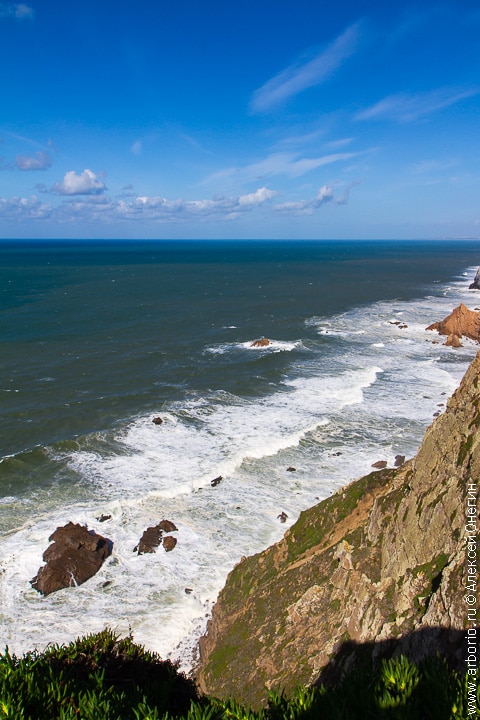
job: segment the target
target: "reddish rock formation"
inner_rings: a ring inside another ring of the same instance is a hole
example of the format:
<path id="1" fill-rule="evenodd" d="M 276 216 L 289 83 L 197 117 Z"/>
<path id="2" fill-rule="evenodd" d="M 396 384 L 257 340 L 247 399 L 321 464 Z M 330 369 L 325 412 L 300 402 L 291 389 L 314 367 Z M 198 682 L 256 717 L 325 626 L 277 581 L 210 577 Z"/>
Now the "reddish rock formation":
<path id="1" fill-rule="evenodd" d="M 445 346 L 458 347 L 462 347 L 462 343 L 461 343 L 459 338 L 458 335 L 454 334 L 450 334 L 444 344 Z"/>
<path id="2" fill-rule="evenodd" d="M 471 311 L 463 303 L 454 309 L 450 315 L 440 322 L 436 322 L 429 326 L 426 330 L 437 330 L 439 334 L 449 336 L 455 336 L 459 339 L 464 336 L 476 341 L 480 343 L 480 312 Z M 454 339 L 449 343 L 447 339 L 447 344 L 454 344 Z"/>
<path id="3" fill-rule="evenodd" d="M 161 417 L 154 417 L 152 421 L 154 424 L 159 425 L 163 424 L 163 421 Z"/>
<path id="4" fill-rule="evenodd" d="M 254 341 L 251 346 L 254 347 L 265 347 L 270 345 L 271 344 L 269 340 L 264 337 L 262 338 Z"/>
<path id="5" fill-rule="evenodd" d="M 52 543 L 43 554 L 43 559 L 47 565 L 40 567 L 36 576 L 31 582 L 32 586 L 42 594 L 47 595 L 60 589 L 82 584 L 98 571 L 107 557 L 111 554 L 113 543 L 106 538 L 99 535 L 83 526 L 69 522 L 66 526 L 57 528 L 49 538 Z"/>
<path id="6" fill-rule="evenodd" d="M 378 469 L 383 469 L 387 466 L 387 462 L 383 460 L 380 460 L 373 463 L 371 467 Z"/>

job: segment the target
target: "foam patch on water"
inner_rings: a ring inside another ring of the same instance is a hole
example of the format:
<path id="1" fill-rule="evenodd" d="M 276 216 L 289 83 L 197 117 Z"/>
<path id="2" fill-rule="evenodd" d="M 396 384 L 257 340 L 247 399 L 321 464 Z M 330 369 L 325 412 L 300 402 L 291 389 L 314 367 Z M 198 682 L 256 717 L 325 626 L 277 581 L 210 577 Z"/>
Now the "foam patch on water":
<path id="1" fill-rule="evenodd" d="M 303 346 L 301 341 L 290 341 L 268 340 L 268 345 L 258 345 L 254 344 L 259 340 L 250 340 L 244 342 L 219 344 L 219 345 L 207 348 L 206 352 L 213 354 L 224 354 L 236 351 L 242 351 L 246 350 L 254 352 L 265 353 L 291 352 Z"/>

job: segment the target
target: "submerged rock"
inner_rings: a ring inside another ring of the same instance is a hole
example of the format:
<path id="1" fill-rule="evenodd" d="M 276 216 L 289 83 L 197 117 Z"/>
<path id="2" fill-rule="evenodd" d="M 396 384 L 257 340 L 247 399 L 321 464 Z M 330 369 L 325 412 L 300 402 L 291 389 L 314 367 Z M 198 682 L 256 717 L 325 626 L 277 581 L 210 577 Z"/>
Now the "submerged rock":
<path id="1" fill-rule="evenodd" d="M 81 525 L 69 522 L 66 526 L 58 527 L 48 540 L 52 543 L 43 554 L 43 559 L 47 565 L 40 567 L 37 574 L 31 581 L 32 587 L 42 594 L 47 595 L 57 590 L 82 584 L 98 571 L 107 557 L 111 554 L 113 543 L 108 539 L 103 537 Z"/>

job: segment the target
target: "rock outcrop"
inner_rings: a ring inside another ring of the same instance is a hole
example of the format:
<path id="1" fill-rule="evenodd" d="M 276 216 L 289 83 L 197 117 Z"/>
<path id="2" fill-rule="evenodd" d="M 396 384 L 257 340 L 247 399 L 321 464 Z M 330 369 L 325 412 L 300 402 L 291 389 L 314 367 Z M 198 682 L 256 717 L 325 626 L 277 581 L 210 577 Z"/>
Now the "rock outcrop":
<path id="1" fill-rule="evenodd" d="M 479 268 L 476 273 L 475 277 L 473 281 L 469 286 L 469 289 L 476 289 L 480 290 L 480 268 Z"/>
<path id="2" fill-rule="evenodd" d="M 270 345 L 271 344 L 269 340 L 264 337 L 262 338 L 254 341 L 251 346 L 254 347 L 266 347 Z"/>
<path id="3" fill-rule="evenodd" d="M 144 531 L 138 545 L 135 547 L 133 551 L 140 555 L 148 553 L 155 553 L 157 548 L 162 544 L 163 544 L 165 551 L 172 551 L 176 544 L 176 539 L 170 536 L 166 537 L 163 537 L 163 532 L 170 533 L 177 530 L 177 528 L 173 522 L 169 520 L 164 519 L 155 526 L 151 526 Z"/>
<path id="4" fill-rule="evenodd" d="M 61 589 L 82 584 L 98 571 L 107 557 L 112 553 L 112 542 L 81 525 L 70 522 L 66 525 L 58 528 L 49 538 L 50 545 L 43 554 L 44 566 L 40 567 L 36 576 L 31 582 L 32 586 L 42 594 L 46 595 Z"/>
<path id="5" fill-rule="evenodd" d="M 458 346 L 462 335 L 480 343 L 480 312 L 469 310 L 462 302 L 458 307 L 454 309 L 450 315 L 440 322 L 436 322 L 425 329 L 430 330 L 437 330 L 439 334 L 449 336 L 446 344 L 454 346 Z"/>
<path id="6" fill-rule="evenodd" d="M 367 653 L 373 660 L 381 654 L 404 653 L 416 661 L 439 652 L 465 671 L 465 634 L 468 607 L 465 603 L 467 571 L 465 536 L 469 519 L 476 532 L 477 516 L 466 515 L 468 506 L 475 505 L 480 466 L 480 352 L 444 411 L 427 430 L 417 455 L 397 468 L 377 470 L 345 487 L 329 498 L 302 514 L 280 542 L 252 557 L 243 560 L 231 571 L 214 607 L 206 636 L 201 639 L 198 681 L 203 691 L 221 698 L 232 697 L 255 708 L 265 703 L 268 689 L 290 692 L 299 684 L 314 684 L 328 669 L 341 672 Z"/>

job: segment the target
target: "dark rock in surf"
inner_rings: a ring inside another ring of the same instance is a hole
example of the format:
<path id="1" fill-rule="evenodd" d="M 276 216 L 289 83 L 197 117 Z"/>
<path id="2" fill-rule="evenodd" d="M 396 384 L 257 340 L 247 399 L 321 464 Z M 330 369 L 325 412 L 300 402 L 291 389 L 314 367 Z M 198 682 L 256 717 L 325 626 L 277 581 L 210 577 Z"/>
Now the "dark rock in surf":
<path id="1" fill-rule="evenodd" d="M 99 522 L 106 522 L 106 521 L 111 519 L 112 516 L 110 514 L 108 515 L 103 514 L 95 519 Z"/>
<path id="2" fill-rule="evenodd" d="M 292 466 L 288 466 L 290 467 L 287 467 L 287 471 L 290 472 L 295 472 L 296 470 L 296 468 Z"/>
<path id="3" fill-rule="evenodd" d="M 145 530 L 139 543 L 133 550 L 139 555 L 149 553 L 155 553 L 157 548 L 163 543 L 164 549 L 168 551 L 172 550 L 176 544 L 176 539 L 170 536 L 164 537 L 163 532 L 168 533 L 177 531 L 177 528 L 173 522 L 164 518 L 162 521 L 155 526 L 151 526 Z"/>
<path id="4" fill-rule="evenodd" d="M 287 521 L 288 516 L 283 510 L 277 517 L 277 519 L 279 519 L 281 523 L 285 523 L 286 519 Z"/>
<path id="5" fill-rule="evenodd" d="M 176 538 L 170 535 L 163 538 L 163 545 L 165 552 L 169 552 L 173 550 L 177 543 L 177 542 Z"/>
<path id="6" fill-rule="evenodd" d="M 211 486 L 214 487 L 218 485 L 223 480 L 223 476 L 219 476 L 210 481 Z"/>
<path id="7" fill-rule="evenodd" d="M 469 289 L 473 289 L 480 290 L 480 267 L 477 271 L 473 281 L 469 286 Z"/>
<path id="8" fill-rule="evenodd" d="M 161 417 L 154 417 L 152 421 L 155 425 L 159 425 L 163 424 L 163 421 Z"/>
<path id="9" fill-rule="evenodd" d="M 159 525 L 157 525 L 146 529 L 143 534 L 138 545 L 134 548 L 134 552 L 136 551 L 138 555 L 156 552 L 156 548 L 162 543 L 163 532 Z"/>
<path id="10" fill-rule="evenodd" d="M 162 530 L 167 533 L 175 531 L 179 530 L 178 529 L 172 521 L 165 519 L 158 524 L 158 527 Z"/>
<path id="11" fill-rule="evenodd" d="M 371 468 L 372 467 L 376 469 L 383 469 L 387 466 L 387 462 L 383 460 L 379 460 L 372 464 Z"/>
<path id="12" fill-rule="evenodd" d="M 262 338 L 254 341 L 251 346 L 254 347 L 266 347 L 270 345 L 271 344 L 269 340 L 264 337 Z"/>
<path id="13" fill-rule="evenodd" d="M 112 541 L 103 537 L 81 525 L 70 522 L 66 525 L 58 528 L 49 538 L 50 545 L 43 554 L 43 559 L 46 564 L 39 568 L 37 575 L 31 581 L 32 587 L 42 594 L 46 595 L 64 588 L 80 585 L 96 574 L 107 557 L 111 554 L 113 545 Z"/>
<path id="14" fill-rule="evenodd" d="M 399 455 L 399 454 L 395 456 L 394 467 L 400 467 L 405 461 L 405 456 L 403 455 Z"/>

